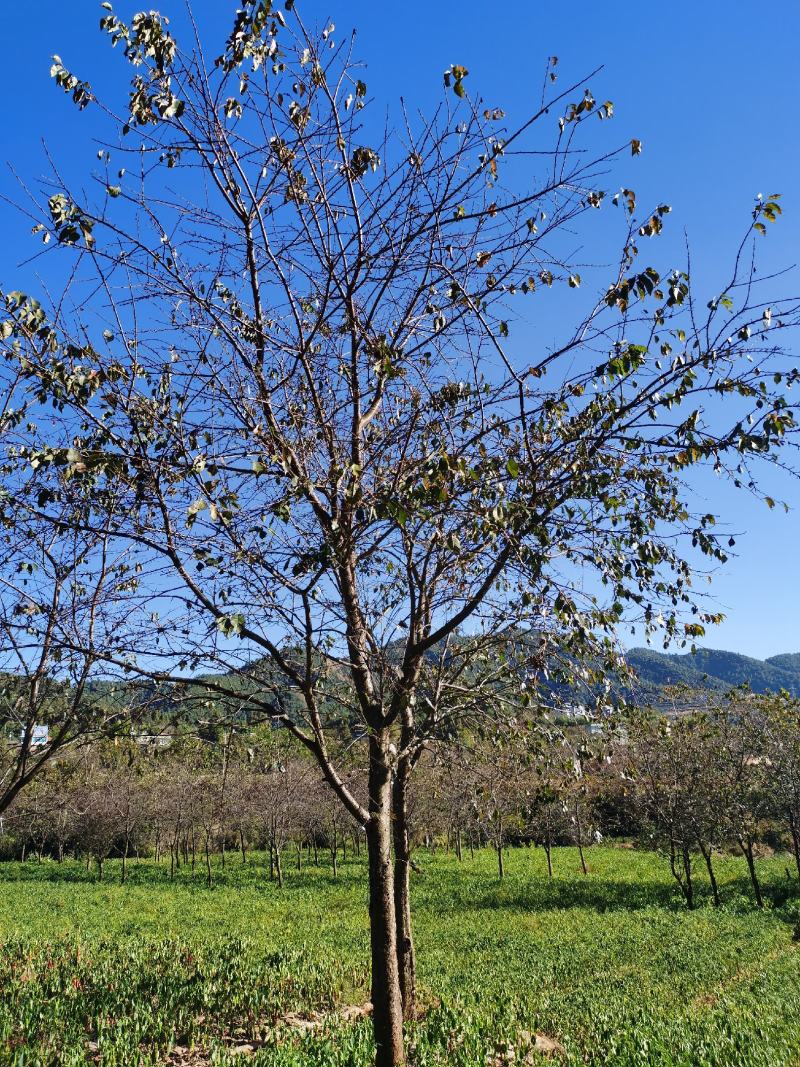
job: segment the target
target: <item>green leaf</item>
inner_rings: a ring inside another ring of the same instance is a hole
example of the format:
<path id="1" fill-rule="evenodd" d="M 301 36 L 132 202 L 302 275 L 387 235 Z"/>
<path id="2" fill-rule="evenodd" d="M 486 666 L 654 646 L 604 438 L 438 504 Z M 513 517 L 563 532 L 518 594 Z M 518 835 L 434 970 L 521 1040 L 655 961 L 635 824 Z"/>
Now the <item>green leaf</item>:
<path id="1" fill-rule="evenodd" d="M 217 621 L 217 627 L 226 637 L 235 636 L 241 636 L 247 623 L 244 615 L 240 613 L 235 614 L 221 616 Z"/>
<path id="2" fill-rule="evenodd" d="M 517 461 L 511 456 L 506 463 L 506 470 L 510 477 L 515 479 L 518 477 L 520 469 Z"/>
<path id="3" fill-rule="evenodd" d="M 204 499 L 200 498 L 191 503 L 187 511 L 187 527 L 193 526 L 199 513 L 207 507 L 207 503 Z"/>

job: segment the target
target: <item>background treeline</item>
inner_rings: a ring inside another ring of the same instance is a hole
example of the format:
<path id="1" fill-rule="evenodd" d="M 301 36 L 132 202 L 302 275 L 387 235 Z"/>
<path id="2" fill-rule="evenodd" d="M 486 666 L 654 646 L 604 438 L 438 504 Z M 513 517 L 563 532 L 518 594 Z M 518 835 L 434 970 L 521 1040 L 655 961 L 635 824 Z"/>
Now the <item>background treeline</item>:
<path id="1" fill-rule="evenodd" d="M 542 846 L 551 878 L 554 872 L 553 848 L 564 843 L 577 846 L 584 874 L 590 873 L 589 847 L 604 838 L 623 838 L 663 853 L 688 908 L 696 905 L 696 871 L 705 870 L 714 904 L 722 903 L 714 866 L 715 854 L 736 851 L 746 858 L 756 904 L 764 905 L 755 859 L 766 850 L 787 852 L 787 873 L 800 881 L 800 704 L 784 697 L 741 699 L 701 713 L 667 717 L 647 715 L 591 738 L 582 727 L 546 724 L 429 748 L 422 758 L 410 812 L 412 846 L 452 849 L 460 860 L 480 846 L 495 849 L 499 877 L 503 878 L 505 848 L 522 844 Z M 329 865 L 334 876 L 350 852 L 361 854 L 364 829 L 345 813 L 315 765 L 286 731 L 264 726 L 122 738 L 87 745 L 54 762 L 16 800 L 3 817 L 0 853 L 6 859 L 83 859 L 102 879 L 107 858 L 121 858 L 120 876 L 124 882 L 132 859 L 152 858 L 173 876 L 186 864 L 212 884 L 216 867 L 230 862 L 263 864 L 264 876 L 279 883 L 308 863 Z M 351 740 L 338 758 L 352 770 L 352 788 L 358 780 L 363 747 Z"/>

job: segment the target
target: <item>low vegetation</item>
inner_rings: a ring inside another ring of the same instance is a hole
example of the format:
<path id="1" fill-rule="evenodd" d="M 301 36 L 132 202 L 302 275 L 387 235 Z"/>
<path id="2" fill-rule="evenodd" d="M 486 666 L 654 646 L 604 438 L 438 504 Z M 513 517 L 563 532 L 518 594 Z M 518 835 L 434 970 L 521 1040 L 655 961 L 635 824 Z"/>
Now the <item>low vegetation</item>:
<path id="1" fill-rule="evenodd" d="M 572 1065 L 762 1067 L 799 1062 L 800 950 L 797 940 L 798 895 L 782 857 L 758 860 L 768 907 L 759 913 L 750 902 L 746 864 L 729 856 L 718 862 L 723 908 L 711 908 L 707 882 L 700 885 L 701 904 L 687 913 L 663 864 L 651 853 L 595 846 L 587 851 L 589 875 L 583 876 L 576 849 L 557 848 L 551 881 L 541 849 L 510 848 L 501 885 L 491 850 L 481 850 L 459 862 L 453 853 L 421 851 L 413 889 L 418 928 L 421 1015 L 409 1028 L 410 1061 L 420 1065 L 447 1064 L 469 1067 L 540 1061 L 532 1049 L 537 1033 L 554 1041 L 553 1061 Z M 269 880 L 268 856 L 258 852 L 245 863 L 215 859 L 215 888 L 207 889 L 203 871 L 184 866 L 171 881 L 166 863 L 133 862 L 125 885 L 98 881 L 82 864 L 28 861 L 0 866 L 0 935 L 4 941 L 0 971 L 0 1063 L 16 1065 L 243 1064 L 255 1067 L 367 1066 L 375 1054 L 368 1017 L 341 1009 L 368 1001 L 369 961 L 364 859 L 350 855 L 335 880 L 329 868 L 310 866 L 287 877 L 283 890 Z"/>

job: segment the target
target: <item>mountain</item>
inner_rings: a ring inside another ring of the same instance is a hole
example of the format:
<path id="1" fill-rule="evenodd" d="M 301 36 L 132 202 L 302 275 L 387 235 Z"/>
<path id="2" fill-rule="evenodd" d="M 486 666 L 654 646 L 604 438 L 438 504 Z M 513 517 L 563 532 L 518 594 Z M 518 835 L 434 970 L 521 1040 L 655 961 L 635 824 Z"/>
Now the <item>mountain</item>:
<path id="1" fill-rule="evenodd" d="M 791 653 L 769 657 L 765 662 L 779 668 L 792 670 L 800 672 L 800 653 Z"/>
<path id="2" fill-rule="evenodd" d="M 643 648 L 633 648 L 626 655 L 627 661 L 635 670 L 643 686 L 647 688 L 681 684 L 696 688 L 723 691 L 731 687 L 746 684 L 756 693 L 776 692 L 783 689 L 800 698 L 800 653 L 778 655 L 765 660 L 761 660 L 726 651 L 710 649 L 699 649 L 693 654 L 666 654 Z"/>

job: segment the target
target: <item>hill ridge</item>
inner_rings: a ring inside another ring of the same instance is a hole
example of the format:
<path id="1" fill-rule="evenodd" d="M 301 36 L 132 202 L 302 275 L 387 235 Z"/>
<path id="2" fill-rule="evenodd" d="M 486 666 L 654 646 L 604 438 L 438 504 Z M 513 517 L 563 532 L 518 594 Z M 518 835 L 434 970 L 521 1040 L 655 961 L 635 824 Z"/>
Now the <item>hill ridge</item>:
<path id="1" fill-rule="evenodd" d="M 702 648 L 693 653 L 665 653 L 642 647 L 634 647 L 626 653 L 627 662 L 634 669 L 642 684 L 657 686 L 681 684 L 712 690 L 723 690 L 746 683 L 756 693 L 777 692 L 783 688 L 796 697 L 800 697 L 800 653 L 779 654 L 763 660 L 726 650 Z"/>

